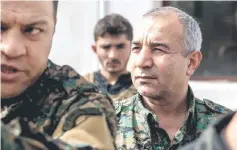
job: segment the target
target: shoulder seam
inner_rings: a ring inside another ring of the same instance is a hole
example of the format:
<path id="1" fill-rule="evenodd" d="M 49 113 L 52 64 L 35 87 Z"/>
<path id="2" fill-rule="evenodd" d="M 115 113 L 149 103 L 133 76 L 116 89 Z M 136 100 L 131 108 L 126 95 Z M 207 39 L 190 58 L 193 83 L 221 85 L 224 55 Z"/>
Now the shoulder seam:
<path id="1" fill-rule="evenodd" d="M 220 114 L 224 114 L 222 113 L 228 112 L 228 110 L 232 111 L 230 109 L 226 108 L 226 107 L 212 101 L 204 98 L 203 100 L 206 107 L 207 107 L 213 111 L 219 113 Z M 218 107 L 223 108 L 223 111 L 219 110 L 212 105 L 216 105 Z M 210 104 L 211 103 L 213 104 Z"/>

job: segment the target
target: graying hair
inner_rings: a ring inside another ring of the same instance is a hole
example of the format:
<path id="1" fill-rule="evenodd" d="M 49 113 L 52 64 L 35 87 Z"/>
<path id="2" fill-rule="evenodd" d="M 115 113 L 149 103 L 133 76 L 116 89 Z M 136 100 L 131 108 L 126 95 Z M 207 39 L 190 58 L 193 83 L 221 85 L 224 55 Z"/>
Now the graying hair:
<path id="1" fill-rule="evenodd" d="M 199 50 L 201 49 L 202 41 L 202 35 L 201 30 L 197 21 L 192 17 L 185 12 L 177 8 L 169 6 L 165 7 L 162 7 L 153 9 L 145 14 L 144 16 L 143 14 L 144 19 L 146 17 L 156 17 L 160 15 L 161 14 L 165 14 L 174 12 L 177 16 L 179 20 L 182 24 L 184 29 L 184 45 L 185 49 L 189 52 L 191 52 L 195 50 Z"/>

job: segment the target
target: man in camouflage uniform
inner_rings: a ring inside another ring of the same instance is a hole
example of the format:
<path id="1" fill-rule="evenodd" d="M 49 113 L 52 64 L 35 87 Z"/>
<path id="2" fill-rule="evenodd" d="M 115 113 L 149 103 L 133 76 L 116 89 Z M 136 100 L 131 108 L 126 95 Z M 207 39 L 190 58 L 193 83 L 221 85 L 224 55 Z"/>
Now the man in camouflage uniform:
<path id="1" fill-rule="evenodd" d="M 5 143 L 1 147 L 5 149 L 115 149 L 114 141 L 116 132 L 115 111 L 112 105 L 112 101 L 107 95 L 94 85 L 89 83 L 69 66 L 59 66 L 48 60 L 48 57 L 51 47 L 56 21 L 57 1 L 3 1 L 1 4 L 1 101 L 1 119 L 2 137 L 1 141 Z"/>
<path id="2" fill-rule="evenodd" d="M 202 58 L 201 50 L 202 36 L 198 23 L 190 16 L 181 10 L 171 7 L 162 7 L 150 11 L 143 16 L 137 30 L 136 29 L 130 57 L 131 67 L 131 74 L 133 83 L 139 94 L 125 100 L 114 102 L 117 116 L 117 131 L 116 144 L 118 149 L 142 149 L 165 150 L 174 150 L 183 145 L 197 138 L 210 122 L 218 116 L 231 110 L 207 100 L 200 100 L 194 96 L 191 88 L 188 84 L 189 79 L 199 65 Z"/>
<path id="3" fill-rule="evenodd" d="M 131 79 L 131 75 L 126 69 L 127 63 L 129 58 L 131 47 L 131 43 L 133 36 L 133 30 L 131 25 L 127 19 L 122 16 L 118 14 L 110 14 L 99 20 L 95 27 L 94 32 L 94 37 L 95 43 L 92 47 L 93 51 L 97 56 L 101 64 L 102 68 L 98 71 L 86 74 L 85 77 L 87 80 L 98 85 L 110 94 L 111 98 L 115 101 L 125 99 L 132 96 L 136 94 L 137 92 L 132 83 Z"/>

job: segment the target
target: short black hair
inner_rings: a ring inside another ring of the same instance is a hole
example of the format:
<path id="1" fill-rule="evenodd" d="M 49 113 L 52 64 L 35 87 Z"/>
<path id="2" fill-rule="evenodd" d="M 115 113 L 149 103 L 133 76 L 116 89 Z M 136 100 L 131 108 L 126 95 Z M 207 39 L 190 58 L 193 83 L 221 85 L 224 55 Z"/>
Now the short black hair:
<path id="1" fill-rule="evenodd" d="M 58 0 L 53 0 L 53 6 L 55 18 L 57 16 L 57 12 L 58 4 Z"/>
<path id="2" fill-rule="evenodd" d="M 124 34 L 127 36 L 128 40 L 132 41 L 133 37 L 133 30 L 132 26 L 128 20 L 122 16 L 118 14 L 109 14 L 111 15 L 107 15 L 103 18 L 98 21 L 95 27 L 94 32 L 94 40 L 97 41 L 98 37 L 102 37 L 107 33 L 111 35 L 115 35 L 115 36 L 119 35 Z"/>

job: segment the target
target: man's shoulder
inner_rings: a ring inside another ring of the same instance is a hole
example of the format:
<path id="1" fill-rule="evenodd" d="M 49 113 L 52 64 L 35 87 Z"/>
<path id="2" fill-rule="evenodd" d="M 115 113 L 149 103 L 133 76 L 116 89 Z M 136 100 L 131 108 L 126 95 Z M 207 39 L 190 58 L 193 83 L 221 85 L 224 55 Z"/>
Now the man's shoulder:
<path id="1" fill-rule="evenodd" d="M 229 112 L 231 112 L 231 110 L 219 104 L 213 102 L 213 101 L 206 99 L 201 100 L 197 98 L 195 98 L 195 114 L 193 118 L 196 122 L 196 129 L 197 127 L 196 134 L 198 135 L 206 129 L 209 124 L 211 124 L 216 121 L 216 119 L 220 117 Z"/>
<path id="2" fill-rule="evenodd" d="M 84 77 L 79 75 L 76 71 L 69 66 L 63 66 L 57 69 L 59 77 L 59 81 L 60 83 L 63 87 L 67 94 L 67 96 L 63 98 L 61 104 L 58 109 L 58 116 L 64 116 L 63 126 L 63 130 L 66 131 L 72 129 L 75 125 L 77 118 L 84 116 L 90 117 L 91 116 L 105 116 L 107 124 L 113 138 L 115 135 L 116 124 L 115 121 L 115 111 L 111 99 L 106 92 L 105 92 L 100 88 L 94 84 L 87 81 Z"/>
<path id="3" fill-rule="evenodd" d="M 111 104 L 112 107 L 112 101 L 111 99 L 105 91 L 100 88 L 96 85 L 88 81 L 82 76 L 69 66 L 65 65 L 66 66 L 62 66 L 57 69 L 58 72 L 56 77 L 54 78 L 58 78 L 60 83 L 61 83 L 66 92 L 68 96 L 66 99 L 69 101 L 74 103 L 75 102 L 80 100 L 81 105 L 85 105 L 87 103 L 91 103 L 89 104 L 94 105 L 99 108 L 102 107 L 106 107 L 102 105 L 104 105 L 107 103 Z M 87 106 L 90 107 L 92 106 Z"/>
<path id="4" fill-rule="evenodd" d="M 87 81 L 84 77 L 79 74 L 71 67 L 67 65 L 61 66 L 56 65 L 51 62 L 51 67 L 50 65 L 48 74 L 49 78 L 58 82 L 57 86 L 58 85 L 61 86 L 66 93 L 67 94 L 59 99 L 53 101 L 62 105 L 58 105 L 58 110 L 59 116 L 62 114 L 67 113 L 68 119 L 72 119 L 75 114 L 74 118 L 77 118 L 79 114 L 80 115 L 105 115 L 107 119 L 111 121 L 115 114 L 111 99 L 106 92 L 105 92 L 100 88 L 94 84 Z M 53 95 L 51 96 L 55 96 L 57 95 Z M 59 93 L 60 95 L 60 90 Z M 82 112 L 80 113 L 77 112 Z"/>
<path id="5" fill-rule="evenodd" d="M 69 97 L 70 97 L 76 94 L 82 94 L 85 92 L 93 92 L 102 94 L 107 96 L 107 93 L 100 89 L 99 87 L 92 83 L 88 81 L 71 67 L 72 66 L 65 65 L 61 66 L 57 65 L 52 62 L 50 62 L 50 67 L 48 67 L 49 69 L 45 72 L 47 73 L 49 78 L 54 80 L 56 81 L 63 86 L 64 90 L 66 91 Z"/>
<path id="6" fill-rule="evenodd" d="M 178 150 L 194 150 L 192 149 L 201 150 L 220 150 L 227 149 L 225 144 L 222 140 L 221 135 L 222 137 L 221 132 L 228 124 L 236 112 L 231 112 L 217 119 L 217 121 L 213 124 L 208 127 L 201 135 L 198 139 L 191 143 L 186 145 Z"/>
<path id="7" fill-rule="evenodd" d="M 201 113 L 216 114 L 225 114 L 232 111 L 232 110 L 224 106 L 214 102 L 208 99 L 205 99 L 201 100 L 197 98 L 195 98 L 195 100 L 197 111 L 198 109 L 200 113 L 203 112 Z"/>

